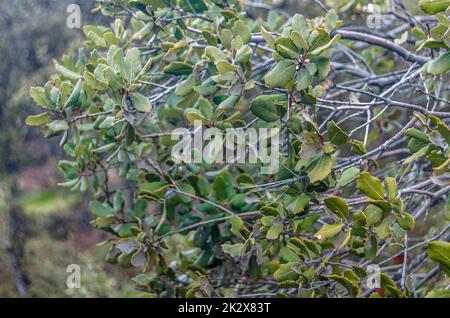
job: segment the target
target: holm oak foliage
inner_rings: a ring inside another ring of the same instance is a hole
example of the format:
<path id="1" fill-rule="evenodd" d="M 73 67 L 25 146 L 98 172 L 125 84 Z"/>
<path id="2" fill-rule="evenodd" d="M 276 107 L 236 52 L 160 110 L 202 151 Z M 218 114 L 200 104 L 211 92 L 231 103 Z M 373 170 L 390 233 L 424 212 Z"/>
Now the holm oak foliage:
<path id="1" fill-rule="evenodd" d="M 134 279 L 138 289 L 148 296 L 174 297 L 278 296 L 285 297 L 379 297 L 450 296 L 441 279 L 450 272 L 449 220 L 450 216 L 449 126 L 450 13 L 448 0 L 420 0 L 416 16 L 406 10 L 401 1 L 378 1 L 377 11 L 366 1 L 309 1 L 324 14 L 310 19 L 301 14 L 291 14 L 275 4 L 233 0 L 101 0 L 94 9 L 111 18 L 111 26 L 87 25 L 83 28 L 86 39 L 86 47 L 54 64 L 58 72 L 42 87 L 31 87 L 30 96 L 46 112 L 28 117 L 27 124 L 41 127 L 46 138 L 58 137 L 67 156 L 57 164 L 65 179 L 61 186 L 91 194 L 90 209 L 95 217 L 91 225 L 110 233 L 108 263 L 143 269 Z M 228 163 L 176 163 L 171 156 L 173 129 L 183 127 L 192 132 L 194 120 L 213 128 L 280 128 L 280 169 L 273 175 L 259 174 L 260 164 Z M 378 265 L 378 286 L 367 285 L 374 265 Z M 367 25 L 365 16 L 372 15 L 379 26 Z"/>

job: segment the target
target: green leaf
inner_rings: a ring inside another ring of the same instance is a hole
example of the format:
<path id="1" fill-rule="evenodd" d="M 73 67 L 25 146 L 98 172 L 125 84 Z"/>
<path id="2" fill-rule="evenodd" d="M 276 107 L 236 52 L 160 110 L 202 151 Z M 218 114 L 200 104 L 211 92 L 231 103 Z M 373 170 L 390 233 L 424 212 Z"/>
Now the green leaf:
<path id="1" fill-rule="evenodd" d="M 366 239 L 365 248 L 365 255 L 368 259 L 372 259 L 375 258 L 378 251 L 378 241 L 376 237 L 377 236 L 370 236 L 370 237 L 367 241 Z"/>
<path id="2" fill-rule="evenodd" d="M 187 108 L 191 107 L 197 102 L 199 95 L 196 90 L 192 91 L 181 99 L 177 101 L 176 106 L 178 109 L 183 108 Z"/>
<path id="3" fill-rule="evenodd" d="M 426 40 L 427 37 L 424 31 L 419 27 L 415 27 L 411 30 L 411 34 L 416 38 L 420 40 Z"/>
<path id="4" fill-rule="evenodd" d="M 208 8 L 203 0 L 180 0 L 179 6 L 186 12 L 197 13 L 201 13 L 207 10 L 208 10 Z"/>
<path id="5" fill-rule="evenodd" d="M 293 60 L 298 60 L 300 56 L 300 54 L 293 50 L 281 44 L 277 44 L 276 42 L 275 47 L 276 50 L 282 57 Z"/>
<path id="6" fill-rule="evenodd" d="M 300 134 L 302 131 L 302 120 L 300 116 L 296 115 L 295 115 L 291 117 L 290 117 L 287 123 L 287 127 L 291 130 L 296 134 Z"/>
<path id="7" fill-rule="evenodd" d="M 447 9 L 450 5 L 450 0 L 421 0 L 419 3 L 419 7 L 426 13 L 430 15 L 433 15 L 439 12 L 442 12 L 447 10 Z"/>
<path id="8" fill-rule="evenodd" d="M 105 90 L 109 88 L 108 83 L 100 80 L 96 78 L 96 76 L 92 73 L 88 71 L 84 71 L 83 75 L 84 81 L 85 79 L 85 84 L 93 89 L 98 90 Z"/>
<path id="9" fill-rule="evenodd" d="M 113 142 L 101 146 L 92 150 L 94 154 L 100 154 L 105 153 L 115 148 L 116 148 L 117 144 Z"/>
<path id="10" fill-rule="evenodd" d="M 49 112 L 45 112 L 38 115 L 28 116 L 25 122 L 26 122 L 27 125 L 32 126 L 39 126 L 47 122 L 48 119 L 50 114 Z"/>
<path id="11" fill-rule="evenodd" d="M 308 176 L 310 180 L 311 183 L 325 179 L 330 174 L 332 169 L 333 163 L 331 156 L 328 154 L 322 154 L 316 161 L 313 168 L 308 172 Z"/>
<path id="12" fill-rule="evenodd" d="M 59 64 L 55 61 L 54 60 L 55 67 L 57 71 L 61 73 L 64 77 L 71 79 L 76 80 L 80 79 L 82 77 L 81 74 L 75 73 L 77 72 L 72 71 L 65 67 Z"/>
<path id="13" fill-rule="evenodd" d="M 337 188 L 343 187 L 343 186 L 347 185 L 357 178 L 360 173 L 360 172 L 359 168 L 355 167 L 350 167 L 343 172 L 339 180 L 336 185 Z"/>
<path id="14" fill-rule="evenodd" d="M 301 49 L 306 50 L 310 47 L 309 46 L 306 41 L 299 32 L 295 31 L 293 31 L 290 36 L 291 39 L 297 48 Z"/>
<path id="15" fill-rule="evenodd" d="M 82 192 L 86 192 L 89 188 L 90 184 L 89 183 L 88 178 L 87 178 L 83 176 L 82 178 L 81 176 L 80 183 L 80 191 Z"/>
<path id="16" fill-rule="evenodd" d="M 327 208 L 329 209 L 339 217 L 339 218 L 344 219 L 348 218 L 349 214 L 349 210 L 348 206 L 346 202 L 340 198 L 335 196 L 331 196 L 324 199 L 324 202 Z"/>
<path id="17" fill-rule="evenodd" d="M 81 89 L 81 85 L 82 81 L 80 78 L 78 81 L 64 105 L 63 108 L 64 110 L 66 107 L 70 107 L 75 105 L 78 101 Z"/>
<path id="18" fill-rule="evenodd" d="M 383 200 L 376 200 L 370 199 L 366 201 L 374 205 L 375 205 L 380 208 L 384 211 L 386 212 L 390 212 L 392 208 L 390 202 Z"/>
<path id="19" fill-rule="evenodd" d="M 241 230 L 245 230 L 246 229 L 244 225 L 242 218 L 235 216 L 230 219 L 229 222 L 231 225 L 231 233 L 234 234 L 234 235 L 242 238 Z"/>
<path id="20" fill-rule="evenodd" d="M 448 29 L 448 25 L 439 24 L 437 26 L 431 29 L 430 34 L 432 38 L 438 41 L 443 41 L 445 40 L 444 37 Z M 447 17 L 444 16 L 447 23 L 448 24 L 448 22 Z"/>
<path id="21" fill-rule="evenodd" d="M 450 70 L 450 51 L 447 51 L 434 60 L 428 63 L 428 73 L 432 74 L 433 75 L 440 75 L 445 73 Z"/>
<path id="22" fill-rule="evenodd" d="M 138 111 L 143 112 L 149 112 L 152 110 L 152 106 L 148 98 L 145 96 L 139 93 L 132 93 L 131 96 L 131 98 L 133 105 Z"/>
<path id="23" fill-rule="evenodd" d="M 231 109 L 239 102 L 240 98 L 240 96 L 236 96 L 230 96 L 223 101 L 218 105 L 218 109 L 221 110 L 227 110 Z"/>
<path id="24" fill-rule="evenodd" d="M 404 212 L 396 215 L 396 220 L 397 222 L 404 230 L 409 231 L 413 229 L 415 225 L 415 221 L 414 217 L 411 214 Z"/>
<path id="25" fill-rule="evenodd" d="M 107 44 L 105 40 L 95 32 L 91 31 L 89 33 L 88 31 L 87 38 L 97 47 L 103 48 L 107 47 Z"/>
<path id="26" fill-rule="evenodd" d="M 247 45 L 243 45 L 236 53 L 235 60 L 237 63 L 242 63 L 244 64 L 249 62 L 251 58 L 252 53 L 252 49 Z"/>
<path id="27" fill-rule="evenodd" d="M 69 127 L 66 121 L 62 120 L 57 120 L 52 122 L 51 122 L 44 126 L 44 127 L 46 130 L 45 137 L 48 138 L 56 136 L 61 134 L 69 129 Z"/>
<path id="28" fill-rule="evenodd" d="M 273 45 L 276 39 L 275 38 L 271 33 L 272 32 L 267 31 L 262 25 L 260 28 L 261 34 L 267 43 L 269 47 L 273 48 Z M 269 29 L 273 29 L 270 27 L 269 25 Z"/>
<path id="29" fill-rule="evenodd" d="M 314 234 L 314 236 L 318 239 L 322 241 L 328 239 L 333 238 L 339 234 L 343 228 L 345 224 L 339 223 L 335 224 L 324 224 L 319 231 Z"/>
<path id="30" fill-rule="evenodd" d="M 450 128 L 439 118 L 435 116 L 430 116 L 429 118 L 435 123 L 436 123 L 438 131 L 448 144 L 450 144 Z"/>
<path id="31" fill-rule="evenodd" d="M 390 236 L 390 227 L 393 220 L 393 217 L 389 216 L 383 220 L 381 224 L 376 227 L 375 232 L 376 235 L 379 240 L 383 240 Z"/>
<path id="32" fill-rule="evenodd" d="M 80 180 L 78 179 L 72 179 L 74 180 L 69 180 L 65 182 L 57 183 L 57 185 L 65 188 L 69 188 L 76 189 L 80 183 Z"/>
<path id="33" fill-rule="evenodd" d="M 236 69 L 236 67 L 227 61 L 225 60 L 221 60 L 216 63 L 216 65 L 217 69 L 220 74 L 224 74 L 228 72 L 234 72 Z"/>
<path id="34" fill-rule="evenodd" d="M 340 243 L 338 249 L 338 250 L 342 250 L 343 249 L 347 246 L 351 239 L 352 235 L 352 230 L 353 229 L 349 228 L 346 233 L 343 239 Z"/>
<path id="35" fill-rule="evenodd" d="M 378 200 L 382 200 L 384 197 L 384 190 L 381 182 L 378 178 L 371 176 L 369 172 L 364 172 L 362 173 L 361 173 L 358 179 L 357 185 L 358 189 L 364 193 L 369 197 Z"/>
<path id="36" fill-rule="evenodd" d="M 319 47 L 318 47 L 311 52 L 311 55 L 318 55 L 322 53 L 323 51 L 327 49 L 340 40 L 341 36 L 341 35 L 337 34 L 339 35 L 334 36 L 329 42 Z"/>
<path id="37" fill-rule="evenodd" d="M 180 76 L 183 75 L 189 75 L 192 73 L 193 69 L 191 65 L 183 62 L 172 62 L 172 63 L 166 66 L 163 70 L 164 73 L 169 74 Z"/>
<path id="38" fill-rule="evenodd" d="M 325 21 L 328 27 L 332 29 L 336 28 L 336 27 L 338 23 L 338 19 L 339 19 L 335 9 L 330 9 L 332 10 L 329 10 L 325 18 Z"/>
<path id="39" fill-rule="evenodd" d="M 302 94 L 302 102 L 308 105 L 314 106 L 316 104 L 317 98 L 313 95 L 309 93 L 305 92 L 307 91 L 302 91 L 301 96 Z"/>
<path id="40" fill-rule="evenodd" d="M 316 56 L 312 58 L 311 59 L 311 63 L 315 64 L 317 68 L 317 72 L 318 80 L 322 81 L 327 78 L 327 77 L 331 70 L 331 64 L 330 59 L 322 56 Z"/>
<path id="41" fill-rule="evenodd" d="M 302 193 L 302 194 L 294 198 L 289 204 L 287 208 L 288 208 L 289 212 L 290 212 L 295 215 L 304 212 L 307 207 L 309 203 L 310 198 L 309 197 L 306 193 Z"/>
<path id="42" fill-rule="evenodd" d="M 145 273 L 143 274 L 139 274 L 132 278 L 133 281 L 138 285 L 145 286 L 157 278 L 157 275 L 154 273 L 148 274 L 150 273 Z"/>
<path id="43" fill-rule="evenodd" d="M 348 291 L 350 296 L 353 297 L 357 296 L 358 290 L 358 284 L 352 280 L 351 281 L 348 277 L 336 275 L 324 275 L 325 278 L 330 279 L 335 281 L 341 285 Z"/>
<path id="44" fill-rule="evenodd" d="M 208 119 L 212 119 L 214 110 L 212 105 L 211 104 L 208 100 L 204 98 L 200 98 L 198 102 L 198 106 L 200 111 L 202 115 Z"/>
<path id="45" fill-rule="evenodd" d="M 165 8 L 176 5 L 175 0 L 145 0 L 144 2 L 149 5 L 152 9 Z"/>
<path id="46" fill-rule="evenodd" d="M 297 90 L 304 90 L 308 88 L 312 83 L 312 77 L 310 73 L 307 69 L 301 69 L 297 74 Z"/>
<path id="47" fill-rule="evenodd" d="M 213 187 L 216 193 L 217 199 L 221 201 L 223 201 L 231 197 L 232 194 L 234 193 L 233 188 L 232 178 L 229 172 L 225 171 L 220 174 L 220 175 L 216 177 Z"/>
<path id="48" fill-rule="evenodd" d="M 284 226 L 282 220 L 277 218 L 273 220 L 273 224 L 272 225 L 268 231 L 266 235 L 266 238 L 270 240 L 274 240 L 278 239 L 278 238 L 283 231 L 284 230 Z"/>
<path id="49" fill-rule="evenodd" d="M 223 29 L 220 35 L 220 40 L 222 44 L 222 46 L 226 49 L 231 49 L 232 45 L 232 40 L 234 39 L 234 35 L 232 31 L 229 29 Z M 224 57 L 221 59 L 226 59 L 226 57 L 224 53 L 222 53 Z"/>
<path id="50" fill-rule="evenodd" d="M 276 65 L 269 73 L 264 76 L 264 80 L 266 84 L 270 87 L 275 88 L 286 88 L 289 82 L 294 78 L 296 71 L 296 66 L 294 61 L 290 60 L 283 60 Z"/>
<path id="51" fill-rule="evenodd" d="M 124 60 L 125 69 L 125 73 L 124 77 L 127 79 L 128 83 L 132 83 L 136 78 L 136 76 L 140 73 L 142 69 L 141 58 L 141 54 L 139 49 L 135 47 L 132 48 L 127 50 Z"/>
<path id="52" fill-rule="evenodd" d="M 61 94 L 60 96 L 60 91 L 57 87 L 53 87 L 50 92 L 50 99 L 53 103 L 54 106 L 58 106 L 58 103 L 59 105 Z"/>
<path id="53" fill-rule="evenodd" d="M 367 153 L 367 151 L 364 145 L 361 141 L 352 139 L 350 142 L 351 146 L 352 144 L 351 151 L 354 153 L 358 155 L 361 155 Z"/>
<path id="54" fill-rule="evenodd" d="M 114 216 L 113 208 L 107 203 L 102 203 L 96 200 L 92 201 L 91 201 L 89 205 L 90 210 L 95 216 L 100 217 Z"/>
<path id="55" fill-rule="evenodd" d="M 215 63 L 219 62 L 221 60 L 227 60 L 227 57 L 225 53 L 217 48 L 212 46 L 207 46 L 205 49 L 205 55 Z"/>
<path id="56" fill-rule="evenodd" d="M 169 186 L 168 184 L 164 182 L 160 182 L 156 181 L 157 182 L 152 182 L 146 183 L 146 184 L 139 188 L 139 193 L 144 196 L 148 196 L 152 198 L 152 199 L 160 197 L 164 190 Z"/>
<path id="57" fill-rule="evenodd" d="M 65 178 L 69 179 L 73 179 L 78 178 L 79 175 L 78 166 L 77 162 L 64 160 L 60 160 L 58 164 L 58 169 L 63 173 Z"/>
<path id="58" fill-rule="evenodd" d="M 365 208 L 364 213 L 366 217 L 367 222 L 367 226 L 369 226 L 369 227 L 377 223 L 382 220 L 383 216 L 383 212 L 381 209 L 374 205 L 370 204 Z"/>
<path id="59" fill-rule="evenodd" d="M 193 91 L 194 87 L 197 83 L 196 79 L 193 77 L 191 77 L 186 80 L 182 82 L 176 87 L 175 92 L 176 95 L 179 96 L 183 97 L 187 95 Z"/>
<path id="60" fill-rule="evenodd" d="M 118 44 L 118 40 L 116 36 L 115 36 L 113 32 L 109 31 L 108 31 L 104 33 L 102 37 L 104 37 L 103 38 L 109 47 L 111 45 L 116 45 Z"/>
<path id="61" fill-rule="evenodd" d="M 296 262 L 301 260 L 299 256 L 290 248 L 287 246 L 285 246 L 281 248 L 279 254 L 282 259 L 288 262 Z"/>
<path id="62" fill-rule="evenodd" d="M 291 263 L 284 264 L 280 264 L 278 268 L 274 273 L 274 279 L 277 281 L 285 281 L 296 280 L 299 276 L 299 274 L 292 269 L 292 266 L 295 266 L 299 263 L 295 262 L 289 262 Z"/>
<path id="63" fill-rule="evenodd" d="M 400 196 L 396 196 L 389 202 L 391 206 L 391 208 L 395 211 L 399 213 L 403 211 L 404 204 L 403 201 Z"/>
<path id="64" fill-rule="evenodd" d="M 204 123 L 210 122 L 209 121 L 198 109 L 193 108 L 189 108 L 185 110 L 184 114 L 190 125 L 194 125 L 196 121 L 198 121 Z"/>
<path id="65" fill-rule="evenodd" d="M 301 147 L 299 154 L 301 160 L 311 160 L 312 161 L 310 165 L 313 165 L 322 154 L 323 156 L 322 150 L 323 146 L 320 138 L 317 133 L 306 131 L 301 132 L 303 139 Z"/>
<path id="66" fill-rule="evenodd" d="M 217 36 L 210 31 L 208 30 L 203 30 L 202 33 L 203 36 L 206 40 L 208 44 L 209 45 L 213 46 L 217 46 L 218 44 L 218 40 Z"/>
<path id="67" fill-rule="evenodd" d="M 443 267 L 447 275 L 450 275 L 450 243 L 445 241 L 433 241 L 429 243 L 428 244 L 428 254 L 429 258 L 441 264 Z"/>
<path id="68" fill-rule="evenodd" d="M 181 183 L 179 186 L 180 190 L 186 193 L 193 195 L 195 195 L 195 191 L 193 187 L 190 184 L 186 183 Z M 192 197 L 183 194 L 179 194 L 179 197 L 182 202 L 187 203 L 192 202 Z"/>
<path id="69" fill-rule="evenodd" d="M 321 245 L 316 242 L 312 240 L 306 239 L 302 239 L 301 241 L 305 247 L 307 249 L 305 250 L 304 250 L 309 256 L 312 259 L 317 258 L 321 256 L 321 252 L 322 250 Z"/>
<path id="70" fill-rule="evenodd" d="M 230 257 L 237 258 L 243 256 L 243 253 L 245 245 L 244 243 L 238 243 L 234 244 L 223 244 L 222 247 L 223 251 L 228 254 L 232 256 Z"/>
<path id="71" fill-rule="evenodd" d="M 239 20 L 235 22 L 232 28 L 232 31 L 235 37 L 240 36 L 240 37 L 244 43 L 244 44 L 249 42 L 251 39 L 251 31 L 249 27 L 244 21 Z"/>
<path id="72" fill-rule="evenodd" d="M 140 30 L 133 35 L 133 40 L 142 40 L 148 35 L 149 35 L 152 30 L 154 26 L 154 22 L 152 21 L 147 23 L 140 29 Z"/>
<path id="73" fill-rule="evenodd" d="M 30 95 L 34 101 L 36 103 L 41 106 L 45 108 L 47 108 L 50 102 L 47 98 L 45 91 L 45 89 L 41 87 L 31 87 L 30 90 Z"/>
<path id="74" fill-rule="evenodd" d="M 327 132 L 329 140 L 329 141 L 337 146 L 343 145 L 343 144 L 347 143 L 348 139 L 348 135 L 333 121 L 329 121 L 327 124 Z"/>
<path id="75" fill-rule="evenodd" d="M 308 42 L 308 43 L 310 47 L 310 51 L 315 52 L 317 52 L 315 50 L 323 47 L 329 43 L 330 41 L 330 36 L 327 31 L 321 28 L 316 28 L 316 29 L 312 31 L 309 37 Z"/>
<path id="76" fill-rule="evenodd" d="M 352 214 L 352 222 L 355 226 L 359 227 L 363 226 L 367 224 L 367 219 L 365 214 L 361 211 L 356 211 L 356 212 Z"/>
<path id="77" fill-rule="evenodd" d="M 386 177 L 384 181 L 385 188 L 387 193 L 387 197 L 389 201 L 391 201 L 397 196 L 398 190 L 397 182 L 396 182 L 395 178 L 390 177 Z"/>
<path id="78" fill-rule="evenodd" d="M 448 196 L 446 202 L 444 206 L 444 210 L 443 215 L 444 213 L 444 218 L 448 221 L 450 221 L 450 196 Z"/>
<path id="79" fill-rule="evenodd" d="M 381 273 L 380 277 L 381 287 L 383 291 L 386 295 L 388 297 L 394 296 L 397 297 L 403 297 L 403 295 L 401 291 L 400 292 L 396 286 L 396 283 L 386 274 L 385 273 Z"/>
<path id="80" fill-rule="evenodd" d="M 309 31 L 307 22 L 304 16 L 299 14 L 295 14 L 292 19 L 292 24 L 291 22 L 292 29 L 293 31 L 298 32 L 305 41 L 309 38 Z"/>
<path id="81" fill-rule="evenodd" d="M 405 135 L 409 137 L 413 138 L 421 142 L 429 143 L 429 139 L 428 135 L 421 131 L 416 128 L 410 128 L 405 131 Z"/>
<path id="82" fill-rule="evenodd" d="M 250 109 L 254 115 L 268 122 L 273 122 L 278 120 L 280 116 L 275 105 L 277 103 L 287 101 L 287 94 L 277 94 L 275 95 L 263 95 L 259 96 L 252 100 L 250 107 Z"/>
<path id="83" fill-rule="evenodd" d="M 408 164 L 412 162 L 416 161 L 427 155 L 432 151 L 434 147 L 432 144 L 428 144 L 404 160 L 404 164 Z"/>

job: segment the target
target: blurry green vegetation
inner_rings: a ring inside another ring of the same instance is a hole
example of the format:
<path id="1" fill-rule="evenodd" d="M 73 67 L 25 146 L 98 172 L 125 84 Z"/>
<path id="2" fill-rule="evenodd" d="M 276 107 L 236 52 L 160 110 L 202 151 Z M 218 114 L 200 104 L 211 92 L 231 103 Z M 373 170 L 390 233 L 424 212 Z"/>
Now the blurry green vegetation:
<path id="1" fill-rule="evenodd" d="M 82 42 L 80 30 L 66 28 L 67 4 L 78 3 L 82 8 L 82 24 L 102 16 L 89 14 L 95 2 L 66 0 L 20 0 L 11 5 L 11 1 L 0 1 L 0 102 L 0 126 L 2 130 L 0 137 L 0 297 L 15 297 L 19 296 L 36 297 L 129 297 L 135 293 L 129 278 L 133 273 L 116 272 L 113 267 L 104 262 L 105 251 L 94 244 L 104 239 L 95 233 L 89 224 L 90 216 L 85 212 L 86 208 L 79 196 L 55 185 L 59 177 L 53 165 L 48 164 L 54 157 L 62 157 L 56 141 L 49 144 L 38 131 L 31 129 L 23 123 L 33 106 L 27 88 L 46 79 L 53 72 L 52 59 L 58 59 L 71 47 L 78 47 Z M 66 286 L 66 266 L 73 263 L 80 265 L 82 272 L 82 289 L 69 291 Z M 25 286 L 25 294 L 17 292 L 20 279 Z M 17 279 L 18 273 L 23 278 Z"/>
<path id="2" fill-rule="evenodd" d="M 45 234 L 29 241 L 26 250 L 26 267 L 30 276 L 34 280 L 28 291 L 28 295 L 32 297 L 131 297 L 135 295 L 135 291 L 130 284 L 122 283 L 127 280 L 126 276 L 123 272 L 110 266 L 105 266 L 103 256 L 107 250 L 94 247 L 95 253 L 91 251 L 81 251 L 75 247 L 67 244 L 67 241 L 58 241 Z M 79 264 L 82 270 L 81 289 L 66 289 L 66 266 L 69 264 Z M 40 255 L 47 255 L 44 260 Z"/>
<path id="3" fill-rule="evenodd" d="M 65 214 L 67 213 L 69 208 L 73 206 L 77 203 L 77 197 L 73 194 L 68 194 L 64 193 L 58 189 L 45 189 L 45 190 L 33 192 L 32 193 L 23 195 L 18 201 L 23 210 L 27 214 L 37 216 L 42 216 L 58 212 Z"/>
<path id="4" fill-rule="evenodd" d="M 37 129 L 31 129 L 23 124 L 25 117 L 36 109 L 28 96 L 28 87 L 41 83 L 55 72 L 51 62 L 53 58 L 59 59 L 62 54 L 81 43 L 81 31 L 68 29 L 65 25 L 67 14 L 65 10 L 68 3 L 78 3 L 83 6 L 84 19 L 92 19 L 87 13 L 93 2 L 68 0 L 21 0 L 13 3 L 6 1 L 0 2 L 0 81 L 0 125 L 2 129 L 0 136 L 0 297 L 12 297 L 19 296 L 14 276 L 16 269 L 25 277 L 26 296 L 35 297 L 131 297 L 137 295 L 130 278 L 137 273 L 132 270 L 125 270 L 106 264 L 103 259 L 107 249 L 94 245 L 105 238 L 89 225 L 89 216 L 82 198 L 78 195 L 54 187 L 58 174 L 50 172 L 48 177 L 51 181 L 43 180 L 40 185 L 33 171 L 41 175 L 43 165 L 52 157 L 63 157 L 55 140 L 50 144 L 43 140 Z M 309 1 L 286 0 L 286 12 L 298 12 L 310 17 L 321 13 L 320 9 Z M 66 265 L 74 263 L 82 267 L 82 288 L 71 290 L 66 289 Z M 15 256 L 21 261 L 20 268 L 13 268 L 11 254 L 3 247 L 12 237 L 16 239 Z M 427 223 L 415 230 L 426 235 L 431 226 L 443 221 L 434 219 L 435 213 L 431 213 Z M 11 232 L 11 214 L 21 221 L 14 236 Z M 420 13 L 414 0 L 403 1 L 412 13 Z M 378 64 L 376 73 L 384 73 L 394 65 Z M 19 179 L 23 179 L 22 186 L 15 188 Z M 325 0 L 334 4 L 340 1 Z"/>

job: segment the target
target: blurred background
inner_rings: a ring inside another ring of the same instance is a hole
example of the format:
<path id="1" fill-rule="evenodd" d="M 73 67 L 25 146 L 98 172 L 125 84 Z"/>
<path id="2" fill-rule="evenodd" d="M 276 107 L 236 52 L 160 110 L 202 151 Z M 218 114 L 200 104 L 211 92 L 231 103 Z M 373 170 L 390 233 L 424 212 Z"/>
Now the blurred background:
<path id="1" fill-rule="evenodd" d="M 86 199 L 79 193 L 72 193 L 57 186 L 60 177 L 56 169 L 56 162 L 63 157 L 56 140 L 46 140 L 39 130 L 24 125 L 25 118 L 38 110 L 29 97 L 29 88 L 46 82 L 51 74 L 55 73 L 52 60 L 61 58 L 65 52 L 77 52 L 83 41 L 81 29 L 70 29 L 65 25 L 69 15 L 66 11 L 69 4 L 78 4 L 82 7 L 81 24 L 108 23 L 100 14 L 91 14 L 90 10 L 95 6 L 95 1 L 77 0 L 0 0 L 0 231 L 0 297 L 127 297 L 136 295 L 131 278 L 136 274 L 107 264 L 104 260 L 105 249 L 95 245 L 107 238 L 89 224 L 90 216 L 86 208 Z M 82 270 L 82 289 L 66 289 L 66 267 L 70 264 L 78 264 Z"/>

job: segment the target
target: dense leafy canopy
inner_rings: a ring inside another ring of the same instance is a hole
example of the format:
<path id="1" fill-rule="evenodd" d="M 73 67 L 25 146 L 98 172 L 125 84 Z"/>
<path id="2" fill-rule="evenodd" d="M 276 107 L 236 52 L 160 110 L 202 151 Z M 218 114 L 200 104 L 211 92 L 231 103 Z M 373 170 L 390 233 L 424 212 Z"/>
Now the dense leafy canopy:
<path id="1" fill-rule="evenodd" d="M 448 90 L 449 50 L 449 1 L 420 1 L 420 7 L 428 16 L 413 16 L 402 6 L 379 2 L 382 10 L 393 9 L 379 30 L 355 24 L 353 17 L 368 11 L 366 1 L 325 1 L 326 14 L 309 20 L 299 13 L 292 16 L 280 9 L 238 0 L 101 0 L 96 10 L 114 19 L 112 26 L 88 25 L 83 28 L 89 51 L 81 50 L 74 60 L 66 56 L 56 66 L 58 73 L 42 87 L 31 87 L 30 96 L 46 112 L 27 118 L 27 124 L 41 126 L 46 137 L 59 136 L 67 157 L 58 164 L 66 180 L 60 186 L 92 193 L 93 226 L 112 234 L 107 262 L 143 268 L 134 281 L 148 295 L 172 297 L 211 297 L 253 294 L 303 297 L 336 296 L 409 297 L 428 283 L 428 277 L 416 281 L 413 275 L 427 269 L 434 275 L 448 271 L 450 254 L 448 241 L 450 139 Z M 191 130 L 195 120 L 214 128 L 278 127 L 281 131 L 281 167 L 276 175 L 260 175 L 259 164 L 201 164 L 175 163 L 170 155 L 174 142 L 169 134 L 177 127 Z M 364 285 L 369 264 L 381 265 L 381 285 L 377 291 Z M 437 289 L 431 295 L 448 295 L 448 291 Z M 399 256 L 402 261 L 384 269 Z M 419 291 L 425 296 L 433 286 Z M 252 18 L 262 9 L 262 17 Z"/>

